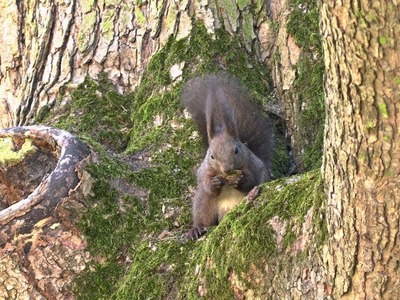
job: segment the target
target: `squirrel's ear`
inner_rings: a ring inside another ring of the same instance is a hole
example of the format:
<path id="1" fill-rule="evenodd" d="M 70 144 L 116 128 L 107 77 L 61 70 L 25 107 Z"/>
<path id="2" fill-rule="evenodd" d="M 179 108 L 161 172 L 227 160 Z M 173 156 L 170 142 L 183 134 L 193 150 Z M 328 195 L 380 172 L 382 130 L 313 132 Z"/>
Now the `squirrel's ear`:
<path id="1" fill-rule="evenodd" d="M 212 90 L 207 91 L 206 106 L 206 118 L 207 130 L 209 145 L 215 136 L 221 133 L 226 131 L 226 127 L 224 123 L 223 117 L 221 115 L 221 110 L 215 97 Z"/>
<path id="2" fill-rule="evenodd" d="M 217 129 L 215 127 L 215 106 L 213 102 L 213 98 L 210 90 L 207 92 L 205 104 L 206 103 L 205 111 L 206 109 L 205 117 L 206 115 L 206 119 L 207 131 L 209 145 L 216 134 Z"/>
<path id="3" fill-rule="evenodd" d="M 238 137 L 238 132 L 233 109 L 229 102 L 225 93 L 223 89 L 219 87 L 216 91 L 217 101 L 219 105 L 218 106 L 221 115 L 225 129 L 229 135 L 236 137 Z"/>

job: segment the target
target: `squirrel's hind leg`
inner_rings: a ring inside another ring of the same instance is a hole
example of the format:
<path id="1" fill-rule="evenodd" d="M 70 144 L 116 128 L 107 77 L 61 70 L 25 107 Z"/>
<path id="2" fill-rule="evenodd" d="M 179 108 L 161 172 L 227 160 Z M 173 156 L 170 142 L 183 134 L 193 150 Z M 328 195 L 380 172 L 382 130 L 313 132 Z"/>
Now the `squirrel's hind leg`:
<path id="1" fill-rule="evenodd" d="M 207 232 L 207 228 L 205 227 L 193 227 L 188 231 L 187 236 L 189 239 L 193 240 L 197 239 L 206 232 Z"/>
<path id="2" fill-rule="evenodd" d="M 207 231 L 207 228 L 218 224 L 218 211 L 216 198 L 209 195 L 205 195 L 205 193 L 201 191 L 197 191 L 192 203 L 193 227 L 187 234 L 188 238 L 192 239 L 196 239 L 198 238 Z"/>

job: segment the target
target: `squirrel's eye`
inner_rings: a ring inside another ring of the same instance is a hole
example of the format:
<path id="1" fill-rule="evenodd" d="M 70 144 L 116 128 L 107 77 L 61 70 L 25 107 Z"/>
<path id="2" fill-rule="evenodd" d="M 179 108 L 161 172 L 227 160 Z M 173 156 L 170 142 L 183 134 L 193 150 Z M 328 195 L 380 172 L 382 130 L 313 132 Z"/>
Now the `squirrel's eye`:
<path id="1" fill-rule="evenodd" d="M 210 158 L 214 160 L 214 156 L 213 155 L 209 156 L 212 157 Z"/>
<path id="2" fill-rule="evenodd" d="M 237 154 L 238 154 L 239 151 L 237 147 L 235 147 L 234 153 Z"/>

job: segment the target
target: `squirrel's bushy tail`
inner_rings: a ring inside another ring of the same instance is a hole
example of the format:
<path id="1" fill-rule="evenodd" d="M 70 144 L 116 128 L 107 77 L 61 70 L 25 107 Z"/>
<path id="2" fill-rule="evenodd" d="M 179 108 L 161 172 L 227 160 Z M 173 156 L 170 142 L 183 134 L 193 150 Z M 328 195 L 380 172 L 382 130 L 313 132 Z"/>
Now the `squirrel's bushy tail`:
<path id="1" fill-rule="evenodd" d="M 182 93 L 181 100 L 183 104 L 191 115 L 198 127 L 207 148 L 208 146 L 207 121 L 207 113 L 220 111 L 226 103 L 221 104 L 215 95 L 218 90 L 222 89 L 233 112 L 233 121 L 236 125 L 239 139 L 246 144 L 251 151 L 264 162 L 265 166 L 270 170 L 272 161 L 273 149 L 273 139 L 270 124 L 268 118 L 261 113 L 261 109 L 252 101 L 250 94 L 239 82 L 236 78 L 227 74 L 209 75 L 192 79 L 186 84 Z M 211 110 L 208 107 L 217 108 Z M 207 101 L 213 102 L 207 104 Z"/>

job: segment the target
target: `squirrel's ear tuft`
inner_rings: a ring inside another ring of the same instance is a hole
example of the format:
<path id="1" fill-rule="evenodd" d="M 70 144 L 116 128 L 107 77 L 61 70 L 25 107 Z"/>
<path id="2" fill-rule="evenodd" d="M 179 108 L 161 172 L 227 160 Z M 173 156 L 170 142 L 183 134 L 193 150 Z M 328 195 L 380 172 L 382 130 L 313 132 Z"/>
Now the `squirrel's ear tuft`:
<path id="1" fill-rule="evenodd" d="M 228 131 L 229 133 L 227 126 L 224 115 L 225 113 L 218 100 L 218 96 L 215 94 L 216 90 L 211 89 L 207 92 L 206 107 L 206 119 L 208 139 L 209 143 L 218 135 Z"/>
<path id="2" fill-rule="evenodd" d="M 220 86 L 216 91 L 216 97 L 218 105 L 218 109 L 225 128 L 224 128 L 230 136 L 238 137 L 238 133 L 237 126 L 234 113 L 232 106 L 230 104 L 225 92 L 224 91 Z"/>
<path id="3" fill-rule="evenodd" d="M 216 113 L 215 111 L 215 107 L 211 90 L 207 90 L 206 109 L 206 121 L 207 127 L 208 143 L 210 144 L 212 140 L 216 134 L 218 129 L 216 127 L 216 122 L 217 122 L 215 117 Z"/>

